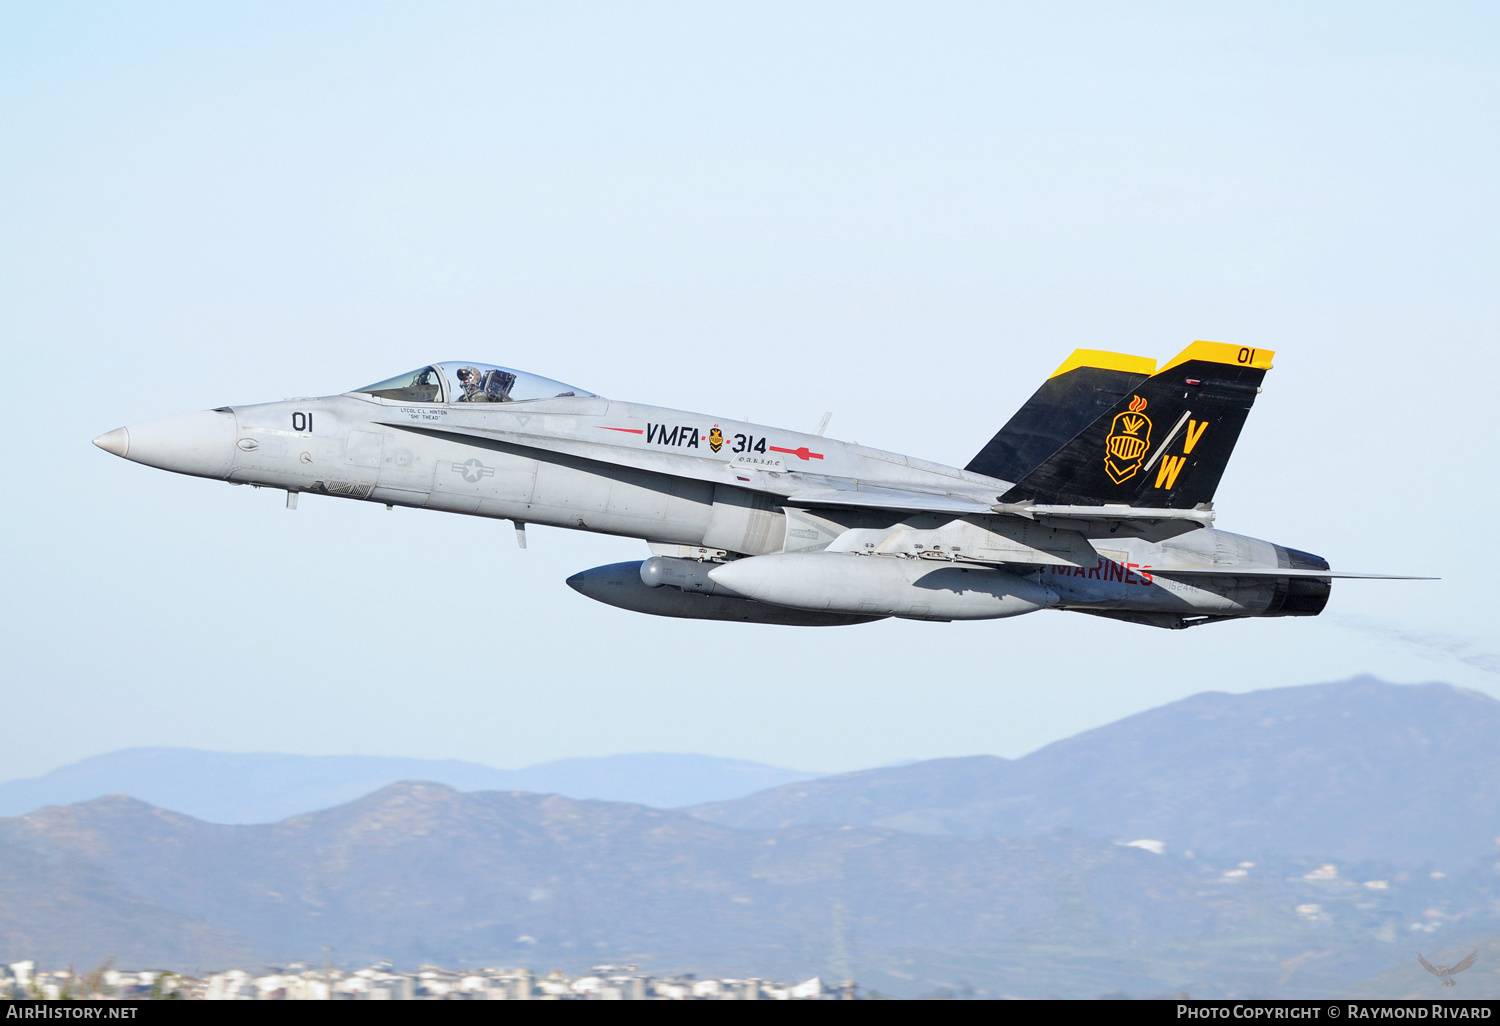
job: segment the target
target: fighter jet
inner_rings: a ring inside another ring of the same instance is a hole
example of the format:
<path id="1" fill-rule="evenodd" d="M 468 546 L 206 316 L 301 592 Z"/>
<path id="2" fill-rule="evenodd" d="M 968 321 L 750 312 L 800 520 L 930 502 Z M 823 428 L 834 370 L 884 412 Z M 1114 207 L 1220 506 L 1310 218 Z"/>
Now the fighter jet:
<path id="1" fill-rule="evenodd" d="M 513 521 L 523 547 L 528 523 L 636 538 L 648 542 L 651 558 L 588 569 L 567 580 L 578 593 L 622 609 L 668 617 L 811 626 L 852 625 L 890 617 L 934 621 L 1005 618 L 1047 609 L 1075 611 L 1163 628 L 1181 628 L 1245 617 L 1312 616 L 1324 610 L 1335 577 L 1390 577 L 1333 571 L 1321 556 L 1214 528 L 1213 496 L 1274 355 L 1268 350 L 1197 340 L 1159 368 L 1149 357 L 1076 350 L 964 469 L 808 433 L 615 400 L 544 377 L 474 361 L 439 362 L 339 395 L 180 414 L 117 428 L 93 440 L 98 447 L 125 459 L 177 473 L 286 491 L 289 509 L 305 493 Z"/>

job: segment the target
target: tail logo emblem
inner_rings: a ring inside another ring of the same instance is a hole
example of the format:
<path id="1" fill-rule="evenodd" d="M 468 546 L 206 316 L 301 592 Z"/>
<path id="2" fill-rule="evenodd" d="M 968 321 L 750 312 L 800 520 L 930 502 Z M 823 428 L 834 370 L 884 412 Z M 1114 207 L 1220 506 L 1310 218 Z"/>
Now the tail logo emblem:
<path id="1" fill-rule="evenodd" d="M 710 431 L 708 435 L 708 442 L 712 451 L 716 453 L 720 450 L 724 442 L 724 437 L 720 428 L 716 424 Z"/>
<path id="2" fill-rule="evenodd" d="M 1148 402 L 1139 396 L 1134 396 L 1127 411 L 1116 415 L 1106 440 L 1105 468 L 1112 481 L 1118 485 L 1131 478 L 1140 470 L 1144 456 L 1150 447 L 1151 420 L 1143 414 Z"/>

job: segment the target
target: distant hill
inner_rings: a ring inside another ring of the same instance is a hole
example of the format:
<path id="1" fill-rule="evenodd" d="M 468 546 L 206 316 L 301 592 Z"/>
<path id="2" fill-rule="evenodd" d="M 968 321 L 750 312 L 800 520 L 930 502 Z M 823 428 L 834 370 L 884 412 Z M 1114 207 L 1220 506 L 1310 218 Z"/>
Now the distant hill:
<path id="1" fill-rule="evenodd" d="M 658 807 L 675 807 L 734 798 L 816 775 L 752 762 L 692 754 L 635 754 L 560 760 L 517 770 L 501 770 L 470 762 L 369 756 L 314 756 L 222 753 L 182 748 L 137 748 L 89 758 L 39 777 L 0 783 L 0 816 L 21 815 L 49 805 L 64 805 L 112 794 L 125 794 L 152 805 L 218 824 L 272 823 L 297 814 L 342 804 L 400 780 L 431 780 L 462 791 L 491 790 L 555 793 L 574 798 L 633 802 Z"/>
<path id="2" fill-rule="evenodd" d="M 74 852 L 15 842 L 0 838 L 0 960 L 7 963 L 36 957 L 47 967 L 91 969 L 109 957 L 121 964 L 178 968 L 194 965 L 232 965 L 257 956 L 256 947 L 228 930 L 216 929 L 191 911 L 166 908 L 148 899 L 97 862 Z M 0 835 L 5 835 L 4 820 L 0 820 Z"/>
<path id="3" fill-rule="evenodd" d="M 675 811 L 523 793 L 461 793 L 434 783 L 401 783 L 342 806 L 268 825 L 217 826 L 117 796 L 0 821 L 0 961 L 36 956 L 45 966 L 92 966 L 111 954 L 128 964 L 202 971 L 234 964 L 284 964 L 292 959 L 360 966 L 385 957 L 407 967 L 422 963 L 584 968 L 599 961 L 737 975 L 852 976 L 889 994 L 916 995 L 944 988 L 992 996 L 1140 994 L 1323 996 L 1405 960 L 1408 922 L 1495 931 L 1500 881 L 1487 863 L 1439 879 L 1364 866 L 1331 871 L 1313 862 L 1282 860 L 1242 867 L 1231 861 L 1178 858 L 1080 836 L 974 840 L 850 826 L 800 826 L 769 832 L 730 829 Z M 1379 872 L 1384 886 L 1374 890 L 1360 882 Z"/>
<path id="4" fill-rule="evenodd" d="M 799 782 L 691 811 L 709 822 L 754 829 L 776 829 L 798 824 L 841 823 L 968 837 L 1045 835 L 1066 829 L 1119 840 L 1156 839 L 1175 852 L 1191 850 L 1253 859 L 1267 853 L 1345 860 L 1379 859 L 1445 867 L 1494 851 L 1500 836 L 1500 701 L 1444 684 L 1394 685 L 1363 677 L 1340 683 L 1278 688 L 1240 694 L 1204 693 L 1074 736 L 1013 761 L 987 756 L 936 760 Z"/>

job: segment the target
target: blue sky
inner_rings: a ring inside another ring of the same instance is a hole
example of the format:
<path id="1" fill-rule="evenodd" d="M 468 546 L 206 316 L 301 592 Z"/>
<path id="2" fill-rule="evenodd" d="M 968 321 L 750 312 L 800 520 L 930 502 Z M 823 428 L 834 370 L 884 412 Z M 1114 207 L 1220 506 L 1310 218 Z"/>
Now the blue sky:
<path id="1" fill-rule="evenodd" d="M 1009 755 L 1182 695 L 1375 674 L 1398 681 L 1441 679 L 1500 695 L 1493 627 L 1497 337 L 1497 21 L 1493 5 L 570 4 L 6 5 L 0 16 L 0 326 L 12 382 L 4 408 L 5 718 L 0 779 L 128 745 L 458 757 L 509 767 L 557 757 L 651 750 L 696 751 L 827 770 L 978 751 Z M 831 434 L 962 466 L 1069 351 L 1079 345 L 1167 357 L 1197 337 L 1277 349 L 1279 356 L 1218 494 L 1219 526 L 1323 554 L 1344 569 L 1439 574 L 1441 583 L 1341 582 L 1323 617 L 1235 623 L 1172 633 L 1058 613 L 980 624 L 891 623 L 823 631 L 655 620 L 588 603 L 561 583 L 578 568 L 644 555 L 643 544 L 539 529 L 520 553 L 508 524 L 309 497 L 289 514 L 276 494 L 175 477 L 112 458 L 88 444 L 100 431 L 167 412 L 341 391 L 438 358 L 513 364 L 617 397 L 807 429 L 831 408 Z"/>

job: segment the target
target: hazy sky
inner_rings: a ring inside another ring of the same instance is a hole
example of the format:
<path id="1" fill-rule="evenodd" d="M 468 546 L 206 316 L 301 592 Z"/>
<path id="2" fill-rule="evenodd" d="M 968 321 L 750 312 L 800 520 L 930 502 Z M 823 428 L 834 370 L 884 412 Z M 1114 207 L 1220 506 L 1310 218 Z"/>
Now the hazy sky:
<path id="1" fill-rule="evenodd" d="M 477 4 L 7 4 L 0 11 L 0 333 L 10 382 L 4 416 L 3 780 L 127 745 L 454 757 L 511 767 L 562 756 L 657 750 L 706 752 L 820 770 L 981 751 L 1014 756 L 1065 735 L 1204 689 L 1243 690 L 1374 672 L 1396 681 L 1443 679 L 1500 695 L 1496 604 L 1497 325 L 1500 9 L 1492 4 Z M 562 583 L 575 570 L 645 555 L 644 543 L 539 528 L 520 552 L 508 523 L 307 496 L 289 513 L 280 494 L 174 476 L 116 459 L 88 444 L 102 430 L 169 412 L 338 392 L 438 359 L 471 359 L 526 368 L 609 396 L 806 429 L 832 409 L 832 435 L 962 466 L 1073 347 L 1109 348 L 1166 358 L 1197 337 L 1279 351 L 1218 495 L 1219 526 L 1323 554 L 1341 569 L 1441 575 L 1441 583 L 1340 581 L 1322 617 L 1238 622 L 1176 633 L 1050 611 L 999 622 L 796 629 L 653 619 L 590 603 Z"/>

